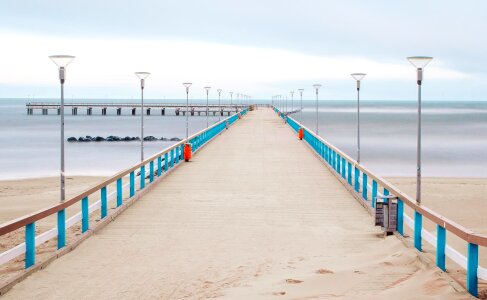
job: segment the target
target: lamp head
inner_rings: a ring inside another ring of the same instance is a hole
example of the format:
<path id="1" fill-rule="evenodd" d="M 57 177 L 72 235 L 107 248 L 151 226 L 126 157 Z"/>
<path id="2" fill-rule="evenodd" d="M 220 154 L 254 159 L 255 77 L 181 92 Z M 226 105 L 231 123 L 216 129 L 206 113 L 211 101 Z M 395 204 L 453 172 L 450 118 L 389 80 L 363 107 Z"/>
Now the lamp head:
<path id="1" fill-rule="evenodd" d="M 147 72 L 135 72 L 135 74 L 139 79 L 143 80 L 147 78 L 151 73 Z"/>
<path id="2" fill-rule="evenodd" d="M 314 84 L 313 86 L 317 91 L 320 87 L 321 88 L 322 85 L 320 84 Z"/>
<path id="3" fill-rule="evenodd" d="M 352 73 L 351 75 L 356 81 L 360 81 L 367 75 L 364 73 Z"/>
<path id="4" fill-rule="evenodd" d="M 189 88 L 192 84 L 193 83 L 183 83 L 183 86 L 187 88 L 188 90 Z"/>
<path id="5" fill-rule="evenodd" d="M 217 92 L 220 93 L 222 92 L 222 89 L 217 89 Z"/>
<path id="6" fill-rule="evenodd" d="M 408 61 L 415 67 L 419 69 L 423 69 L 424 67 L 430 63 L 433 58 L 432 57 L 424 56 L 410 56 L 412 57 L 407 57 Z"/>
<path id="7" fill-rule="evenodd" d="M 208 86 L 203 88 L 208 92 L 210 92 L 208 91 L 212 88 Z"/>
<path id="8" fill-rule="evenodd" d="M 67 55 L 53 55 L 48 57 L 60 68 L 64 68 L 68 65 L 74 60 L 75 56 Z"/>

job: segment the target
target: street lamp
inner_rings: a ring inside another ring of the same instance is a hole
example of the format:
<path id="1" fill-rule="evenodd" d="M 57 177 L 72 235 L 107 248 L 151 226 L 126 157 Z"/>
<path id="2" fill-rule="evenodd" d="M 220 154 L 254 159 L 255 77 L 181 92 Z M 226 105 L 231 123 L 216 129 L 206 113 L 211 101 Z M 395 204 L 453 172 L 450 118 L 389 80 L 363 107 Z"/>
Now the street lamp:
<path id="1" fill-rule="evenodd" d="M 233 91 L 229 92 L 229 93 L 231 97 L 231 101 L 230 105 L 233 105 Z"/>
<path id="2" fill-rule="evenodd" d="M 193 83 L 183 83 L 183 85 L 186 89 L 187 100 L 186 105 L 186 139 L 188 139 L 189 135 L 189 121 L 188 117 L 189 113 L 189 89 L 192 84 Z"/>
<path id="3" fill-rule="evenodd" d="M 220 121 L 221 117 L 220 119 L 221 115 L 221 95 L 222 89 L 217 89 L 217 90 L 219 97 L 219 110 L 218 114 L 219 118 L 218 120 Z"/>
<path id="4" fill-rule="evenodd" d="M 319 89 L 321 86 L 321 84 L 314 84 L 313 87 L 315 88 L 316 94 L 316 131 L 316 135 L 318 135 L 318 101 Z"/>
<path id="5" fill-rule="evenodd" d="M 61 164 L 60 177 L 61 184 L 60 197 L 60 201 L 64 203 L 65 197 L 65 175 L 64 142 L 64 85 L 67 65 L 76 57 L 68 55 L 54 55 L 49 57 L 59 68 L 59 76 L 61 87 L 61 105 L 60 109 L 61 121 Z"/>
<path id="6" fill-rule="evenodd" d="M 290 92 L 291 96 L 291 112 L 293 112 L 293 101 L 294 91 L 292 91 Z"/>
<path id="7" fill-rule="evenodd" d="M 357 162 L 360 163 L 360 84 L 361 80 L 367 75 L 364 73 L 352 73 L 351 76 L 356 80 L 357 92 Z"/>
<path id="8" fill-rule="evenodd" d="M 414 56 L 412 57 L 407 57 L 408 61 L 417 69 L 417 74 L 418 96 L 418 117 L 417 122 L 418 126 L 417 139 L 417 181 L 416 200 L 419 205 L 421 202 L 421 89 L 423 73 L 423 68 L 434 58 L 425 56 Z"/>
<path id="9" fill-rule="evenodd" d="M 135 75 L 140 79 L 141 87 L 141 163 L 144 159 L 144 93 L 145 79 L 151 74 L 148 72 L 135 72 Z"/>
<path id="10" fill-rule="evenodd" d="M 300 123 L 302 123 L 302 116 L 303 104 L 302 102 L 304 89 L 298 89 L 298 90 L 300 93 Z"/>
<path id="11" fill-rule="evenodd" d="M 206 115 L 207 119 L 206 117 L 207 123 L 207 129 L 209 126 L 209 99 L 208 101 L 209 94 L 209 90 L 212 88 L 208 86 L 203 88 L 206 90 L 207 102 Z"/>

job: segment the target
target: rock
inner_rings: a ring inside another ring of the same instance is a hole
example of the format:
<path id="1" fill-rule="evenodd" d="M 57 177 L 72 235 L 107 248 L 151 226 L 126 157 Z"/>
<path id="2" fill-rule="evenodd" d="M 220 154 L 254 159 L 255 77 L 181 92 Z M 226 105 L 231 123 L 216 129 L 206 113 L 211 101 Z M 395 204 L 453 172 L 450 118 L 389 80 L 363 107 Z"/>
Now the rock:
<path id="1" fill-rule="evenodd" d="M 132 141 L 132 138 L 128 136 L 125 137 L 121 140 L 126 141 Z"/>
<path id="2" fill-rule="evenodd" d="M 159 139 L 162 141 L 168 141 L 168 138 L 162 137 Z"/>
<path id="3" fill-rule="evenodd" d="M 158 139 L 153 136 L 146 136 L 145 138 L 144 136 L 144 141 L 154 141 Z"/>
<path id="4" fill-rule="evenodd" d="M 177 137 L 174 137 L 169 140 L 171 141 L 181 141 L 181 139 Z"/>
<path id="5" fill-rule="evenodd" d="M 88 135 L 85 137 L 85 138 L 91 141 L 95 140 L 94 139 L 94 138 Z"/>
<path id="6" fill-rule="evenodd" d="M 103 141 L 107 140 L 106 139 L 100 136 L 98 136 L 93 140 L 97 142 Z"/>
<path id="7" fill-rule="evenodd" d="M 80 142 L 89 142 L 92 141 L 84 137 L 79 137 L 78 140 Z"/>
<path id="8" fill-rule="evenodd" d="M 76 142 L 77 140 L 78 139 L 74 137 L 70 137 L 66 140 L 69 142 Z"/>

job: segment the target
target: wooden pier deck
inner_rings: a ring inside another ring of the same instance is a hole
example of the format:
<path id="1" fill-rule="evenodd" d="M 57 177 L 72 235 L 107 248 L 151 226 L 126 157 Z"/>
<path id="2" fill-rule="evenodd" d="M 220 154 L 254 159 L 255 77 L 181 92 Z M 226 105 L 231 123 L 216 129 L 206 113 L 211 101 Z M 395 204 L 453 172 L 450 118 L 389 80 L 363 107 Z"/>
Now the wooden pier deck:
<path id="1" fill-rule="evenodd" d="M 383 237 L 379 228 L 374 227 L 372 218 L 345 187 L 304 142 L 297 139 L 295 133 L 269 109 L 260 109 L 250 113 L 199 152 L 189 163 L 185 163 L 176 169 L 109 225 L 85 241 L 77 248 L 13 287 L 4 297 L 11 299 L 196 299 L 220 297 L 224 299 L 320 299 L 328 298 L 401 299 L 431 298 L 466 299 L 469 294 L 463 290 L 457 291 L 447 276 L 433 265 L 426 265 L 421 262 L 415 249 L 406 247 L 396 236 Z"/>

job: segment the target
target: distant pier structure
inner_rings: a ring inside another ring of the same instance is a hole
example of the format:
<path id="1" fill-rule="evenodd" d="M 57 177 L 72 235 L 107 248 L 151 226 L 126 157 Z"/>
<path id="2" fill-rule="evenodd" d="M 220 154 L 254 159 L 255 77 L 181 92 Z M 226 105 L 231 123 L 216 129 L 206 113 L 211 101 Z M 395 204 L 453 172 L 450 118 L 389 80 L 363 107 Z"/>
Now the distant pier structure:
<path id="1" fill-rule="evenodd" d="M 141 103 L 64 103 L 65 113 L 71 111 L 72 116 L 80 114 L 84 111 L 86 115 L 93 115 L 95 110 L 100 111 L 103 116 L 107 115 L 109 111 L 115 112 L 117 116 L 122 115 L 122 110 L 127 110 L 132 115 L 140 114 L 141 107 Z M 201 116 L 211 115 L 216 116 L 229 116 L 235 112 L 239 112 L 248 107 L 247 105 L 235 104 L 220 104 L 222 105 L 213 104 L 208 106 L 201 104 L 189 104 L 188 113 L 192 116 L 196 115 Z M 186 105 L 182 104 L 158 103 L 144 103 L 144 110 L 146 115 L 160 113 L 163 117 L 167 113 L 173 113 L 177 116 L 186 116 Z M 50 111 L 54 111 L 54 113 L 59 115 L 61 111 L 60 103 L 54 102 L 28 102 L 26 105 L 27 115 L 34 115 L 35 111 L 40 111 L 44 115 L 48 115 Z"/>

